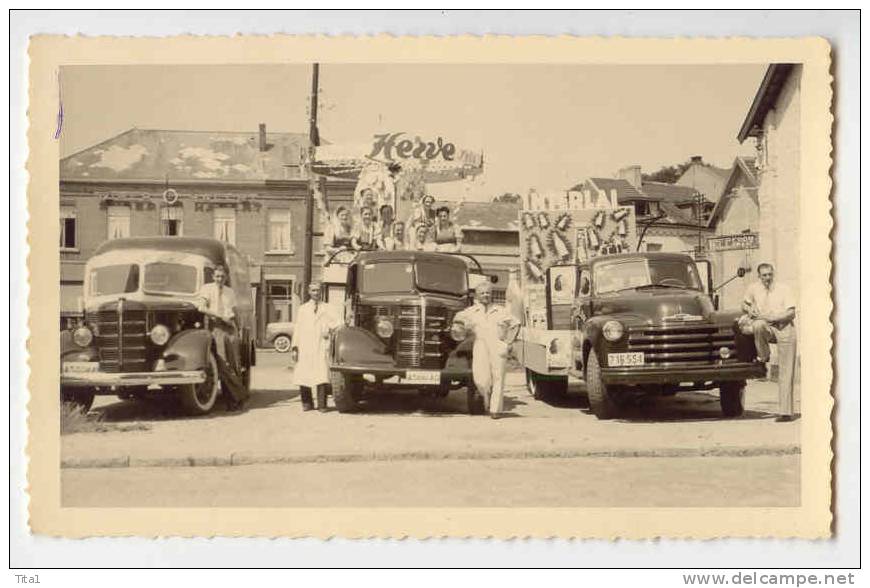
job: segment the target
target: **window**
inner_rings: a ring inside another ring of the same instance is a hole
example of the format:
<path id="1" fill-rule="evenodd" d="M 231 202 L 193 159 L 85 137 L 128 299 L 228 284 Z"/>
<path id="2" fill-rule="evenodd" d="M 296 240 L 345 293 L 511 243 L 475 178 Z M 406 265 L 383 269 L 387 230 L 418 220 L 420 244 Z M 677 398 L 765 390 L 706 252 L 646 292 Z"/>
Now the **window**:
<path id="1" fill-rule="evenodd" d="M 180 236 L 184 233 L 182 231 L 183 219 L 183 208 L 176 206 L 161 207 L 161 234 L 165 236 Z"/>
<path id="2" fill-rule="evenodd" d="M 651 243 L 649 241 L 646 245 L 646 250 L 649 252 L 657 252 L 662 251 L 662 244 L 658 243 Z"/>
<path id="3" fill-rule="evenodd" d="M 196 267 L 178 263 L 154 262 L 145 265 L 143 291 L 155 293 L 196 293 L 198 288 L 197 280 L 198 274 Z"/>
<path id="4" fill-rule="evenodd" d="M 126 238 L 130 236 L 130 230 L 131 210 L 129 206 L 108 206 L 108 239 Z"/>
<path id="5" fill-rule="evenodd" d="M 91 271 L 89 277 L 89 294 L 95 296 L 137 292 L 139 285 L 139 266 L 131 264 L 119 264 L 96 268 Z"/>
<path id="6" fill-rule="evenodd" d="M 635 201 L 634 206 L 635 204 L 635 211 L 637 216 L 649 216 L 650 213 L 649 202 L 645 201 Z"/>
<path id="7" fill-rule="evenodd" d="M 76 218 L 76 211 L 75 207 L 69 206 L 61 206 L 60 211 L 60 241 L 59 245 L 61 249 L 77 249 Z"/>
<path id="8" fill-rule="evenodd" d="M 291 214 L 289 210 L 268 210 L 268 244 L 267 251 L 272 252 L 291 252 Z"/>
<path id="9" fill-rule="evenodd" d="M 236 212 L 235 208 L 216 208 L 214 211 L 214 237 L 220 240 L 231 244 L 235 244 Z"/>

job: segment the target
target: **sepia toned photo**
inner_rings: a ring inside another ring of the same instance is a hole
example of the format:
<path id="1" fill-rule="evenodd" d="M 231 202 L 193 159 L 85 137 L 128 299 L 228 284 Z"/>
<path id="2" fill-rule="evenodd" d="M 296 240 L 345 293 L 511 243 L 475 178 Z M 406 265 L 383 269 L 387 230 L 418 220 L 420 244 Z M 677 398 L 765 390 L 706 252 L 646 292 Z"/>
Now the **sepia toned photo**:
<path id="1" fill-rule="evenodd" d="M 52 151 L 33 151 L 31 163 L 53 171 L 31 185 L 31 230 L 60 236 L 56 249 L 43 238 L 30 254 L 31 273 L 54 292 L 31 291 L 32 415 L 48 414 L 30 445 L 45 447 L 31 471 L 33 530 L 69 536 L 109 534 L 615 537 L 828 536 L 830 521 L 830 147 L 828 51 L 819 39 L 726 46 L 719 55 L 701 42 L 688 61 L 650 40 L 662 58 L 641 60 L 638 46 L 601 45 L 612 54 L 565 38 L 563 58 L 522 59 L 510 39 L 490 40 L 492 52 L 461 60 L 462 40 L 444 40 L 447 61 L 389 59 L 403 40 L 365 40 L 353 45 L 291 38 L 221 39 L 226 60 L 200 59 L 206 40 L 148 40 L 156 51 L 146 59 L 134 42 L 126 59 L 102 59 L 88 39 L 37 39 L 31 53 L 48 93 L 37 110 Z M 172 43 L 191 49 L 189 62 L 162 61 Z M 304 50 L 290 62 L 275 56 L 296 43 Z M 68 46 L 70 60 L 44 52 Z"/>

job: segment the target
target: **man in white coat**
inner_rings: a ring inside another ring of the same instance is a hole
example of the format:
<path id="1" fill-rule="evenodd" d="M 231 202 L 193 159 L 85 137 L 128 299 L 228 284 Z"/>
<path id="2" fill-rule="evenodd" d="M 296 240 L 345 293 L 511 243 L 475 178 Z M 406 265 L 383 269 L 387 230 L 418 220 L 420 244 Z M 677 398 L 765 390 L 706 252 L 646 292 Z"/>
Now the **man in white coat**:
<path id="1" fill-rule="evenodd" d="M 493 419 L 499 418 L 503 409 L 503 393 L 508 349 L 510 336 L 515 330 L 519 323 L 503 306 L 492 304 L 492 285 L 486 281 L 475 288 L 475 303 L 470 307 L 458 313 L 454 318 L 454 323 L 460 323 L 467 329 L 475 333 L 472 364 L 473 379 L 478 390 L 483 396 L 485 405 Z"/>
<path id="2" fill-rule="evenodd" d="M 326 410 L 327 387 L 329 383 L 328 356 L 330 333 L 341 325 L 341 321 L 334 309 L 321 300 L 321 284 L 313 281 L 308 288 L 309 300 L 300 307 L 294 329 L 291 346 L 291 353 L 294 364 L 294 383 L 299 387 L 303 410 L 308 411 L 313 409 L 312 389 L 316 390 L 317 409 L 322 412 Z"/>

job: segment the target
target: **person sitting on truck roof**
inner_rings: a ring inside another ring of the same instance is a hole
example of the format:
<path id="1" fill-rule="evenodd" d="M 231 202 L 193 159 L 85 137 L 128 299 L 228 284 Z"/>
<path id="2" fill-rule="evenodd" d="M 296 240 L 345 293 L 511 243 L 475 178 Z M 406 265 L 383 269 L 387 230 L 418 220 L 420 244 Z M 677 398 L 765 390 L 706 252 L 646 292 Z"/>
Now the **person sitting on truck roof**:
<path id="1" fill-rule="evenodd" d="M 322 224 L 324 227 L 324 245 L 327 260 L 336 251 L 348 249 L 351 247 L 351 241 L 353 234 L 354 227 L 351 212 L 346 206 L 339 206 L 333 218 L 327 213 L 323 213 Z"/>
<path id="2" fill-rule="evenodd" d="M 372 208 L 368 207 L 363 207 L 360 211 L 360 221 L 354 229 L 351 239 L 351 247 L 357 251 L 368 250 L 372 250 L 377 248 L 377 243 L 380 238 L 378 228 L 374 221 L 374 212 Z"/>
<path id="3" fill-rule="evenodd" d="M 424 224 L 417 224 L 411 239 L 410 249 L 418 251 L 435 251 L 436 247 L 434 241 L 431 240 L 429 227 Z"/>
<path id="4" fill-rule="evenodd" d="M 459 251 L 461 234 L 457 226 L 450 220 L 451 210 L 446 206 L 442 206 L 436 209 L 436 215 L 437 219 L 433 226 L 434 236 L 434 240 L 437 251 L 451 252 L 455 252 Z"/>
<path id="5" fill-rule="evenodd" d="M 401 221 L 396 221 L 392 224 L 390 233 L 382 233 L 382 237 L 379 246 L 380 249 L 388 251 L 392 251 L 403 250 L 407 248 L 405 229 L 405 223 Z"/>

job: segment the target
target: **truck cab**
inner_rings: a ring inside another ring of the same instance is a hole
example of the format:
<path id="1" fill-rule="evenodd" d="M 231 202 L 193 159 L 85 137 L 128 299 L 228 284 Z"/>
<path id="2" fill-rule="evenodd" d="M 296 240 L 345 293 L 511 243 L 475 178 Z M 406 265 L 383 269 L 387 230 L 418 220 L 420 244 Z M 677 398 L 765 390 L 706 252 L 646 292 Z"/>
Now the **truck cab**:
<path id="1" fill-rule="evenodd" d="M 764 376 L 764 365 L 755 362 L 756 352 L 752 337 L 742 334 L 737 327 L 740 310 L 718 311 L 711 299 L 692 258 L 686 254 L 647 252 L 598 257 L 574 267 L 573 282 L 576 286 L 570 317 L 572 333 L 572 372 L 585 380 L 591 409 L 598 418 L 617 417 L 625 403 L 632 395 L 673 393 L 686 390 L 719 389 L 721 409 L 725 416 L 739 416 L 743 410 L 743 396 L 746 380 Z"/>
<path id="2" fill-rule="evenodd" d="M 342 412 L 354 411 L 365 397 L 385 388 L 411 390 L 437 397 L 446 396 L 451 390 L 465 388 L 468 411 L 473 414 L 482 413 L 483 399 L 475 389 L 472 377 L 473 334 L 452 326 L 454 315 L 471 304 L 471 290 L 477 281 L 487 279 L 474 258 L 454 254 L 412 251 L 378 251 L 360 253 L 354 257 L 342 272 L 345 278 L 336 280 L 334 269 L 324 268 L 324 283 L 330 305 L 337 304 L 336 298 L 342 287 L 345 324 L 333 334 L 330 356 L 330 379 L 336 408 Z"/>

